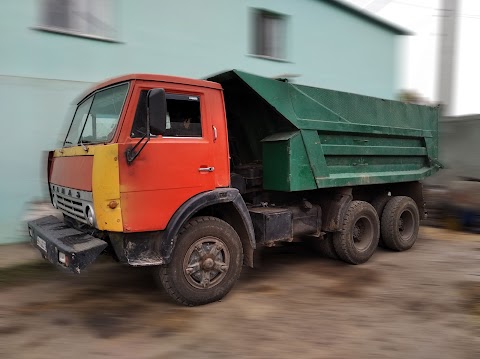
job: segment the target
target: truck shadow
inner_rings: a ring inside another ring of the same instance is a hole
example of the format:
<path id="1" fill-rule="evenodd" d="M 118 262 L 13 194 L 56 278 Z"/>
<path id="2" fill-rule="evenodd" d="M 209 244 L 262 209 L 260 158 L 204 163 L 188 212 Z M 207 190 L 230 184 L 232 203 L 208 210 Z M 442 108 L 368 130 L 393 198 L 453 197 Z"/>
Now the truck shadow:
<path id="1" fill-rule="evenodd" d="M 370 286 L 377 284 L 381 281 L 381 273 L 366 264 L 358 266 L 347 264 L 339 260 L 329 259 L 314 251 L 307 243 L 293 243 L 277 248 L 266 248 L 257 259 L 258 267 L 253 269 L 245 267 L 237 288 L 243 291 L 254 292 L 272 292 L 276 290 L 271 283 L 282 284 L 281 277 L 293 279 L 297 278 L 301 280 L 307 276 L 313 276 L 312 282 L 317 283 L 321 281 L 329 285 L 319 286 L 322 294 L 354 298 L 362 296 Z M 385 251 L 379 248 L 379 252 Z"/>
<path id="2" fill-rule="evenodd" d="M 105 260 L 101 260 L 80 276 L 61 274 L 53 280 L 38 284 L 45 285 L 55 294 L 43 301 L 29 301 L 15 308 L 15 315 L 24 318 L 35 316 L 47 321 L 48 325 L 61 327 L 80 326 L 94 333 L 97 337 L 107 339 L 135 331 L 147 331 L 151 337 L 162 337 L 188 330 L 195 317 L 204 311 L 206 307 L 190 308 L 182 307 L 173 302 L 155 281 L 154 268 L 136 268 L 119 265 Z M 362 268 L 323 258 L 302 244 L 291 244 L 286 246 L 264 250 L 260 257 L 261 266 L 255 269 L 245 268 L 239 281 L 227 298 L 227 302 L 246 296 L 250 298 L 278 293 L 286 287 L 282 281 L 282 276 L 298 277 L 313 275 L 323 280 L 313 280 L 314 283 L 327 283 L 325 280 L 335 278 L 328 286 L 318 287 L 323 295 L 355 298 L 363 295 L 366 289 L 366 281 L 371 284 L 379 281 L 379 276 L 376 271 L 370 268 Z"/>
<path id="3" fill-rule="evenodd" d="M 80 276 L 63 274 L 50 281 L 40 282 L 32 286 L 32 291 L 37 284 L 56 294 L 42 300 L 28 301 L 14 308 L 14 316 L 21 322 L 30 322 L 32 318 L 44 325 L 64 328 L 73 327 L 82 327 L 92 332 L 96 337 L 106 339 L 146 328 L 155 328 L 153 336 L 161 336 L 180 331 L 186 326 L 183 313 L 186 309 L 171 302 L 164 291 L 159 289 L 155 282 L 151 268 L 132 268 L 112 263 L 103 262 L 93 265 L 89 271 Z M 31 298 L 35 298 L 33 292 Z M 160 323 L 161 318 L 165 319 Z"/>

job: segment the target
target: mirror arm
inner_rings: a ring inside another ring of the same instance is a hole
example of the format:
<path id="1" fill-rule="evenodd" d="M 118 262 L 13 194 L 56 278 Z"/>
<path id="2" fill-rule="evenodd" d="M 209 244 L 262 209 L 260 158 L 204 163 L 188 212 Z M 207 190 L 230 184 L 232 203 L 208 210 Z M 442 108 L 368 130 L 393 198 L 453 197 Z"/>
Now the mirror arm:
<path id="1" fill-rule="evenodd" d="M 150 140 L 150 117 L 148 109 L 147 110 L 147 121 L 146 128 L 147 126 L 146 132 L 147 132 L 133 147 L 126 150 L 126 155 L 127 163 L 130 165 L 138 156 L 141 152 L 145 146 Z M 146 137 L 146 140 L 136 153 L 135 150 Z"/>
<path id="2" fill-rule="evenodd" d="M 126 150 L 126 155 L 127 163 L 130 164 L 136 159 L 150 139 L 150 136 L 146 134 L 136 143 L 133 147 Z M 147 139 L 136 153 L 135 150 L 146 137 Z"/>

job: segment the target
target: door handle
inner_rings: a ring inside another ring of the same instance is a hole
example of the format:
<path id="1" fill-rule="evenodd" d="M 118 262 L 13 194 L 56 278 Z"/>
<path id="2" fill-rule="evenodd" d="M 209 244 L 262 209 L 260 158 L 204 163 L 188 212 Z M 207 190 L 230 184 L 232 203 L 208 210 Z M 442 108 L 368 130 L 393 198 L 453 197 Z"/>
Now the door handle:
<path id="1" fill-rule="evenodd" d="M 212 172 L 214 171 L 214 167 L 201 167 L 197 170 L 199 170 L 199 172 Z"/>
<path id="2" fill-rule="evenodd" d="M 217 139 L 218 136 L 217 129 L 215 126 L 212 126 L 214 134 L 213 142 L 215 143 Z"/>

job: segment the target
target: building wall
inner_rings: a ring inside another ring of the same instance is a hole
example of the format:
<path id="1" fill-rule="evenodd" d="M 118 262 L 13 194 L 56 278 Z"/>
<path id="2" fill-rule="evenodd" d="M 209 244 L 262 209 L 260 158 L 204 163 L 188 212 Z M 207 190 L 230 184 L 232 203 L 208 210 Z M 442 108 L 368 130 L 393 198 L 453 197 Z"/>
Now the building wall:
<path id="1" fill-rule="evenodd" d="M 57 146 L 66 130 L 66 114 L 77 95 L 93 83 L 109 77 L 131 72 L 162 73 L 190 77 L 202 77 L 229 69 L 235 68 L 266 76 L 299 75 L 291 79 L 299 83 L 393 99 L 396 91 L 396 44 L 398 37 L 393 32 L 338 8 L 327 1 L 317 0 L 212 0 L 204 1 L 186 0 L 168 1 L 145 0 L 137 1 L 121 0 L 111 1 L 114 5 L 113 15 L 116 32 L 115 43 L 42 31 L 34 28 L 42 23 L 39 16 L 42 6 L 41 0 L 3 0 L 0 5 L 0 125 L 4 155 L 1 160 L 2 178 L 0 209 L 0 243 L 16 241 L 20 238 L 15 229 L 27 201 L 45 196 L 45 185 L 42 181 L 42 171 L 45 165 L 42 152 Z M 256 8 L 265 9 L 285 15 L 287 20 L 286 60 L 276 61 L 252 56 L 253 13 Z"/>
<path id="2" fill-rule="evenodd" d="M 479 141 L 480 135 L 480 115 L 454 117 L 440 122 L 439 126 L 440 134 L 440 160 L 445 167 L 445 172 L 454 177 L 472 179 L 476 181 L 480 181 L 480 164 L 478 160 L 478 155 L 480 152 L 480 145 Z"/>
<path id="3" fill-rule="evenodd" d="M 46 166 L 46 150 L 57 147 L 61 142 L 60 133 L 65 132 L 66 116 L 72 106 L 72 99 L 85 89 L 90 84 L 81 82 L 9 76 L 0 76 L 0 124 L 1 142 L 3 149 L 1 158 L 0 217 L 0 244 L 18 241 L 25 238 L 20 236 L 21 219 L 27 202 L 34 200 L 40 200 L 48 196 L 45 178 Z"/>

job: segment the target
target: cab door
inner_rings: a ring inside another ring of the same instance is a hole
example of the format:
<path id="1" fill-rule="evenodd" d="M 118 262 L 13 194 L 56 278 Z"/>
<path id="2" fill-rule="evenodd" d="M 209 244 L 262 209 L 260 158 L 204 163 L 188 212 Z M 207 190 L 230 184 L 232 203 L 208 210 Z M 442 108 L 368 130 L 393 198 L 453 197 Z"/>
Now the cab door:
<path id="1" fill-rule="evenodd" d="M 195 195 L 215 188 L 215 171 L 212 145 L 213 141 L 211 128 L 208 114 L 206 89 L 180 84 L 170 84 L 156 87 L 164 87 L 167 95 L 167 130 L 163 136 L 152 136 L 139 155 L 131 164 L 127 164 L 125 157 L 120 154 L 138 142 L 145 135 L 146 119 L 146 101 L 147 91 L 153 87 L 150 82 L 139 82 L 136 87 L 126 115 L 134 117 L 129 138 L 119 151 L 120 159 L 120 186 L 123 223 L 125 231 L 147 231 L 164 229 L 172 215 L 182 204 Z"/>

